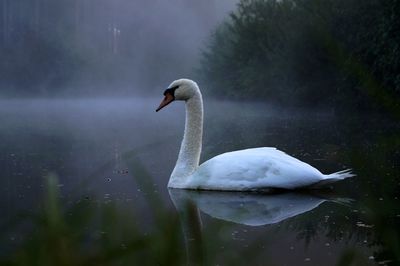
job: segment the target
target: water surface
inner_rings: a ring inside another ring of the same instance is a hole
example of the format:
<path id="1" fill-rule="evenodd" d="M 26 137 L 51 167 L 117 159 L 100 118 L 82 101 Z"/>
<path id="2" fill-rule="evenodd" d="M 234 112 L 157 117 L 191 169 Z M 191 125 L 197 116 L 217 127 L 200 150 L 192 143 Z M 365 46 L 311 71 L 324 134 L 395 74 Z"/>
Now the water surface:
<path id="1" fill-rule="evenodd" d="M 158 113 L 154 113 L 160 99 L 147 98 L 118 100 L 16 100 L 2 101 L 0 107 L 0 167 L 1 171 L 0 224 L 1 261 L 13 265 L 24 265 L 40 261 L 42 265 L 50 265 L 55 261 L 66 261 L 66 265 L 124 265 L 139 262 L 146 265 L 158 264 L 167 265 L 193 264 L 216 265 L 396 265 L 400 258 L 399 151 L 399 125 L 381 117 L 346 118 L 334 116 L 332 112 L 290 111 L 255 103 L 206 102 L 202 161 L 224 152 L 251 147 L 270 146 L 276 147 L 328 173 L 352 167 L 357 177 L 339 183 L 324 191 L 268 194 L 194 192 L 168 190 L 166 186 L 177 156 L 184 126 L 184 106 L 180 103 L 172 104 Z M 53 255 L 44 251 L 54 247 Z"/>

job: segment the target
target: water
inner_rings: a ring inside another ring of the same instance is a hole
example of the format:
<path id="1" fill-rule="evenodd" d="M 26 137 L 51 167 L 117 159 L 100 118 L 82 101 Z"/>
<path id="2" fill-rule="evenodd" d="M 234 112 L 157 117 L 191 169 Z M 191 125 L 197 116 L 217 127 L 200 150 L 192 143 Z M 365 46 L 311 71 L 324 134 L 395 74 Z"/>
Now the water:
<path id="1" fill-rule="evenodd" d="M 285 111 L 262 104 L 218 102 L 206 102 L 205 126 L 202 161 L 226 151 L 259 146 L 274 146 L 328 173 L 352 167 L 358 177 L 335 184 L 330 190 L 272 194 L 199 192 L 168 190 L 166 186 L 177 156 L 184 125 L 184 106 L 180 103 L 175 103 L 155 114 L 160 98 L 116 100 L 26 100 L 2 101 L 0 107 L 0 164 L 1 174 L 0 263 L 10 265 L 123 265 L 139 263 L 146 265 L 302 265 L 398 265 L 400 259 L 399 148 L 399 125 L 380 117 L 345 119 L 336 117 L 330 112 L 313 112 Z"/>

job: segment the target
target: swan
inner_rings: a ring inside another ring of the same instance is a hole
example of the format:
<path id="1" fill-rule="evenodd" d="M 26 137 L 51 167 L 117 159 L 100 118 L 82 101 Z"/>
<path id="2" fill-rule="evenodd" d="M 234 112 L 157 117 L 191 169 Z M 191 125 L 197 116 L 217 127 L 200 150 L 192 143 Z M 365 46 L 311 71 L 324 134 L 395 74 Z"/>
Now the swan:
<path id="1" fill-rule="evenodd" d="M 156 110 L 156 113 L 172 102 L 178 100 L 186 102 L 186 116 L 184 134 L 176 164 L 173 170 L 168 183 L 169 188 L 191 189 L 198 190 L 241 191 L 260 191 L 277 188 L 290 190 L 309 187 L 320 187 L 355 175 L 349 169 L 329 174 L 323 174 L 317 169 L 273 147 L 265 147 L 246 149 L 224 153 L 210 159 L 199 166 L 202 144 L 203 122 L 203 104 L 202 95 L 197 83 L 189 79 L 179 79 L 172 82 L 164 94 L 164 98 Z"/>

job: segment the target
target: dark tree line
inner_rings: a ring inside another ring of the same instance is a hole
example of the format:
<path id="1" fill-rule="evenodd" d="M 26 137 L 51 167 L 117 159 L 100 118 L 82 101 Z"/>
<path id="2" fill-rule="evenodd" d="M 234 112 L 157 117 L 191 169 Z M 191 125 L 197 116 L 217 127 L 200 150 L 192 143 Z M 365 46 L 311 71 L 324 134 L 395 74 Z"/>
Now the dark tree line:
<path id="1" fill-rule="evenodd" d="M 66 84 L 85 70 L 84 65 L 89 63 L 90 57 L 95 55 L 83 57 L 83 51 L 90 51 L 90 44 L 93 39 L 83 38 L 91 26 L 86 20 L 88 16 L 87 1 L 58 1 L 42 0 L 20 1 L 2 0 L 1 25 L 2 34 L 1 38 L 0 71 L 1 76 L 0 83 L 3 94 L 20 92 L 28 94 L 41 94 L 59 90 L 59 87 L 73 85 Z M 110 23 L 110 18 L 104 17 L 104 24 Z M 102 25 L 100 28 L 107 29 L 106 25 Z"/>
<path id="2" fill-rule="evenodd" d="M 186 75 L 191 68 L 193 57 L 187 49 L 196 37 L 192 29 L 198 25 L 204 28 L 200 30 L 206 32 L 213 22 L 212 4 L 214 0 L 200 1 L 189 1 L 176 0 L 169 2 L 139 0 L 135 1 L 127 0 L 1 0 L 0 4 L 0 96 L 36 95 L 41 96 L 58 94 L 79 95 L 83 90 L 94 95 L 104 92 L 112 93 L 123 87 L 130 91 L 157 89 L 160 81 L 164 84 L 179 75 Z"/>
<path id="3" fill-rule="evenodd" d="M 395 0 L 367 0 L 363 1 L 351 0 L 241 0 L 229 19 L 217 28 L 203 54 L 200 72 L 204 82 L 212 92 L 222 97 L 259 99 L 287 105 L 314 107 L 334 107 L 338 109 L 363 111 L 372 110 L 398 112 L 400 95 L 400 2 Z"/>

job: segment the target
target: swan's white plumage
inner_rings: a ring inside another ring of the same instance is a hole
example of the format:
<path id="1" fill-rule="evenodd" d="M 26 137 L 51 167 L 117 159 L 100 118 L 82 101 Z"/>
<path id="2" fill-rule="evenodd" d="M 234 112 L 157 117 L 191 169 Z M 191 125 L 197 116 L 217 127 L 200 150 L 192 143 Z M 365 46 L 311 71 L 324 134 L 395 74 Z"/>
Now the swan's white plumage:
<path id="1" fill-rule="evenodd" d="M 176 88 L 174 99 L 186 101 L 186 113 L 185 132 L 177 162 L 169 180 L 168 187 L 191 189 L 245 191 L 250 190 L 261 190 L 271 188 L 291 189 L 329 184 L 355 175 L 348 170 L 342 171 L 328 175 L 323 174 L 315 168 L 275 148 L 266 147 L 249 149 L 225 153 L 211 159 L 198 166 L 201 150 L 203 119 L 203 105 L 201 92 L 195 82 L 185 79 L 181 79 L 173 82 L 169 87 Z"/>
<path id="2" fill-rule="evenodd" d="M 217 189 L 228 190 L 255 190 L 269 188 L 279 188 L 292 189 L 311 185 L 324 179 L 324 175 L 320 171 L 309 165 L 274 148 L 264 147 L 230 152 L 219 155 L 203 163 L 187 180 L 184 186 L 196 189 L 208 189 L 213 190 Z"/>

